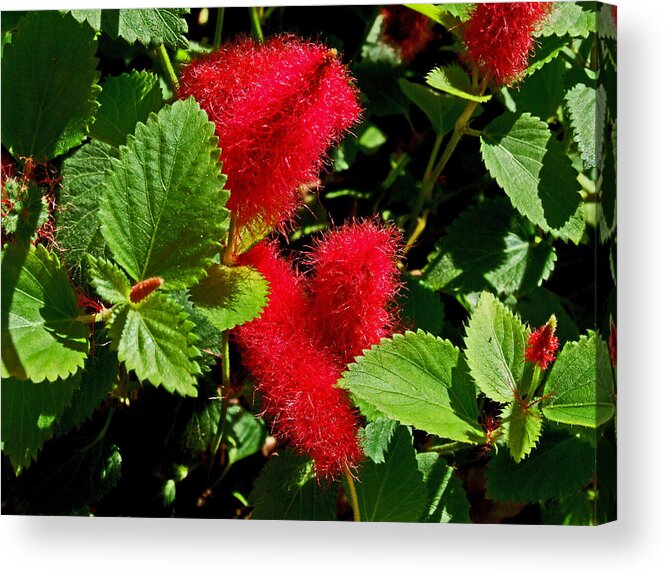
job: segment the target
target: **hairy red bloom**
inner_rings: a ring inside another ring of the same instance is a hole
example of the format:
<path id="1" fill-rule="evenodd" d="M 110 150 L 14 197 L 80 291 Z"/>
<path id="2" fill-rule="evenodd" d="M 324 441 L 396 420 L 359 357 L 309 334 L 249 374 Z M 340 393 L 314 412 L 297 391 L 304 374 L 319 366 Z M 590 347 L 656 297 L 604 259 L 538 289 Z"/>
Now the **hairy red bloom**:
<path id="1" fill-rule="evenodd" d="M 432 27 L 432 21 L 427 17 L 413 10 L 400 5 L 392 5 L 381 9 L 380 13 L 383 18 L 383 32 L 382 39 L 388 44 L 395 47 L 400 53 L 403 62 L 408 65 L 419 52 L 423 51 L 434 38 L 434 33 Z"/>
<path id="2" fill-rule="evenodd" d="M 530 334 L 525 352 L 525 359 L 544 370 L 554 361 L 559 345 L 559 339 L 555 336 L 556 324 L 556 319 L 553 314 L 546 324 Z"/>
<path id="3" fill-rule="evenodd" d="M 478 67 L 481 72 L 499 85 L 509 84 L 518 79 L 527 66 L 530 54 L 534 45 L 533 34 L 551 9 L 551 2 L 509 2 L 507 3 L 489 3 L 477 4 L 469 20 L 464 24 L 463 37 L 466 48 L 466 59 Z"/>
<path id="4" fill-rule="evenodd" d="M 354 469 L 363 458 L 358 439 L 359 424 L 344 390 L 334 386 L 341 373 L 335 360 L 325 347 L 319 344 L 312 322 L 303 278 L 293 271 L 289 262 L 280 258 L 275 245 L 261 243 L 239 259 L 240 263 L 252 265 L 260 271 L 270 284 L 270 302 L 259 318 L 234 330 L 235 340 L 241 348 L 243 361 L 256 381 L 263 398 L 265 413 L 274 419 L 274 430 L 278 437 L 289 440 L 297 450 L 312 457 L 318 477 L 337 478 L 347 469 Z"/>
<path id="5" fill-rule="evenodd" d="M 141 281 L 132 286 L 130 293 L 130 300 L 134 303 L 139 303 L 164 284 L 164 280 L 160 277 L 152 277 Z"/>
<path id="6" fill-rule="evenodd" d="M 357 90 L 346 67 L 342 64 L 335 51 L 321 44 L 308 42 L 290 35 L 281 35 L 260 43 L 248 38 L 225 44 L 218 50 L 194 61 L 182 70 L 180 98 L 193 96 L 215 124 L 223 163 L 231 195 L 227 206 L 235 213 L 240 227 L 258 221 L 273 226 L 292 216 L 300 201 L 298 187 L 316 179 L 325 159 L 327 149 L 358 121 L 361 112 Z"/>
<path id="7" fill-rule="evenodd" d="M 327 341 L 331 349 L 340 359 L 342 368 L 364 349 L 368 348 L 393 331 L 398 317 L 394 299 L 399 286 L 399 273 L 397 265 L 400 237 L 398 229 L 369 220 L 361 223 L 353 222 L 326 234 L 314 247 L 309 256 L 314 275 L 310 283 L 313 297 L 313 311 L 318 320 L 321 332 L 327 334 Z"/>

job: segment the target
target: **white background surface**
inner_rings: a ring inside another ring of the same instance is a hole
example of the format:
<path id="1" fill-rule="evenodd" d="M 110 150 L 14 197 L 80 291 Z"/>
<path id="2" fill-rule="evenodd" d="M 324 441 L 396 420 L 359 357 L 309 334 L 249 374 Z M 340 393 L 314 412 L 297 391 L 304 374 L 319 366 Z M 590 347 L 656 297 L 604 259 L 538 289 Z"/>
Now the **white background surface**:
<path id="1" fill-rule="evenodd" d="M 497 526 L 291 523 L 276 522 L 10 517 L 0 517 L 0 568 L 6 573 L 184 573 L 226 573 L 242 569 L 244 573 L 403 573 L 408 574 L 461 572 L 479 574 L 527 573 L 572 575 L 579 574 L 626 573 L 633 575 L 666 573 L 666 532 L 664 528 L 666 487 L 666 343 L 664 234 L 666 230 L 666 160 L 665 147 L 666 2 L 655 0 L 619 0 L 619 187 L 620 280 L 619 295 L 619 522 L 599 528 Z M 171 6 L 194 5 L 188 0 L 182 2 L 142 0 L 115 3 L 94 1 L 16 2 L 0 0 L 1 9 Z M 290 0 L 269 2 L 263 4 L 304 4 Z M 217 6 L 219 2 L 202 1 L 198 5 Z"/>

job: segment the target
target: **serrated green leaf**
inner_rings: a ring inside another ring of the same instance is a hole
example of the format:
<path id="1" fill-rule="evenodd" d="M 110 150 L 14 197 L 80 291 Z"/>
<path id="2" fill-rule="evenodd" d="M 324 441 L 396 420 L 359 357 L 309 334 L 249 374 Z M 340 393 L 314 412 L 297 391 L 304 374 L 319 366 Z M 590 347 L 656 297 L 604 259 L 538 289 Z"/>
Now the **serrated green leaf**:
<path id="1" fill-rule="evenodd" d="M 144 71 L 135 71 L 108 78 L 102 85 L 102 92 L 98 100 L 100 107 L 96 115 L 96 119 L 90 131 L 91 137 L 98 139 L 116 147 L 126 143 L 127 136 L 133 133 L 138 122 L 145 122 L 151 113 L 159 111 L 163 104 L 163 99 L 158 77 L 154 74 Z"/>
<path id="2" fill-rule="evenodd" d="M 450 94 L 456 97 L 481 103 L 489 101 L 493 95 L 481 95 L 473 93 L 471 81 L 467 72 L 460 66 L 456 64 L 450 64 L 431 70 L 426 77 L 426 83 L 434 88 Z"/>
<path id="3" fill-rule="evenodd" d="M 526 366 L 524 352 L 528 334 L 527 328 L 498 300 L 487 292 L 483 292 L 472 314 L 466 333 L 465 341 L 466 349 L 465 353 L 472 377 L 481 391 L 490 398 L 500 403 L 512 402 L 521 389 L 521 384 L 526 374 Z"/>
<path id="4" fill-rule="evenodd" d="M 379 417 L 373 421 L 369 422 L 363 430 L 361 443 L 362 443 L 364 454 L 375 463 L 379 464 L 385 462 L 385 452 L 394 433 L 398 426 L 398 421 L 384 417 Z"/>
<path id="5" fill-rule="evenodd" d="M 586 336 L 582 336 L 578 342 L 568 342 L 559 354 L 546 381 L 542 409 L 544 416 L 553 421 L 588 427 L 598 427 L 612 417 L 615 412 L 613 394 L 613 377 L 607 345 L 599 335 L 590 331 Z"/>
<path id="6" fill-rule="evenodd" d="M 266 429 L 262 421 L 249 412 L 237 405 L 232 405 L 227 410 L 226 416 L 225 433 L 223 440 L 227 447 L 227 451 L 228 465 L 231 465 L 260 451 L 264 445 L 267 435 Z"/>
<path id="7" fill-rule="evenodd" d="M 96 345 L 93 352 L 88 358 L 84 369 L 81 373 L 81 384 L 74 392 L 71 403 L 64 411 L 57 421 L 57 434 L 62 435 L 79 426 L 94 414 L 96 409 L 103 403 L 118 381 L 119 367 L 117 356 L 111 350 L 107 339 L 96 334 Z"/>
<path id="8" fill-rule="evenodd" d="M 83 366 L 88 350 L 88 328 L 77 320 L 79 313 L 75 294 L 69 283 L 67 273 L 55 255 L 50 254 L 43 246 L 31 246 L 28 252 L 16 243 L 4 250 L 2 260 L 2 356 L 3 374 L 11 375 L 19 379 L 29 379 L 36 383 L 45 380 L 54 381 L 59 378 L 66 378 L 75 373 Z"/>
<path id="9" fill-rule="evenodd" d="M 481 151 L 484 162 L 491 175 L 505 191 L 516 209 L 536 225 L 558 237 L 578 243 L 585 229 L 584 214 L 575 171 L 566 156 L 559 141 L 555 139 L 544 122 L 527 114 L 521 115 L 506 113 L 493 120 L 483 131 L 481 142 Z"/>
<path id="10" fill-rule="evenodd" d="M 463 356 L 451 343 L 421 331 L 398 334 L 365 351 L 347 370 L 337 384 L 350 391 L 353 397 L 368 403 L 384 414 L 403 423 L 445 438 L 474 443 L 484 441 L 484 436 L 477 422 L 478 412 L 475 387 L 469 378 Z"/>
<path id="11" fill-rule="evenodd" d="M 419 469 L 423 475 L 427 491 L 427 504 L 425 512 L 421 519 L 422 522 L 431 523 L 470 523 L 469 511 L 470 507 L 461 481 L 453 475 L 454 468 L 449 466 L 435 453 L 418 453 L 417 460 Z"/>
<path id="12" fill-rule="evenodd" d="M 368 460 L 361 466 L 355 486 L 357 492 L 361 521 L 386 522 L 414 522 L 419 520 L 425 507 L 427 494 L 422 474 L 419 470 L 411 433 L 406 427 L 401 426 L 394 433 L 387 452 L 385 462 L 380 464 Z"/>
<path id="13" fill-rule="evenodd" d="M 518 88 L 511 93 L 519 112 L 527 112 L 547 122 L 555 117 L 564 99 L 567 75 L 566 61 L 558 57 L 521 82 Z"/>
<path id="14" fill-rule="evenodd" d="M 2 142 L 14 156 L 27 156 L 39 161 L 49 160 L 80 144 L 85 137 L 98 105 L 95 100 L 99 92 L 95 38 L 91 28 L 76 21 L 71 15 L 50 11 L 33 11 L 22 18 L 10 44 L 4 47 L 2 61 Z"/>
<path id="15" fill-rule="evenodd" d="M 424 270 L 424 282 L 432 288 L 454 293 L 458 291 L 465 293 L 492 290 L 498 293 L 529 293 L 550 276 L 557 258 L 552 244 L 544 241 L 536 242 L 533 226 L 515 212 L 506 198 L 498 198 L 486 201 L 465 211 L 447 231 L 446 235 L 436 243 L 434 252 L 429 255 L 428 264 Z"/>
<path id="16" fill-rule="evenodd" d="M 185 396 L 197 396 L 196 377 L 201 371 L 195 359 L 200 353 L 193 344 L 192 324 L 187 318 L 185 310 L 165 294 L 159 292 L 155 292 L 138 304 L 119 307 L 113 314 L 109 323 L 109 334 L 118 353 L 119 360 L 125 363 L 128 370 L 134 371 L 140 381 L 147 381 L 156 386 L 163 386 L 167 391 Z"/>
<path id="17" fill-rule="evenodd" d="M 187 49 L 189 44 L 185 35 L 188 30 L 187 23 L 182 16 L 189 13 L 189 9 L 122 9 L 104 10 L 102 14 L 102 27 L 105 32 L 114 38 L 120 37 L 132 44 L 137 41 L 146 46 L 156 46 L 163 44 L 170 48 L 180 48 Z"/>
<path id="18" fill-rule="evenodd" d="M 129 282 L 122 270 L 109 261 L 101 258 L 88 257 L 88 271 L 91 284 L 95 289 L 98 295 L 113 304 L 124 304 L 129 303 L 129 298 L 131 287 Z"/>
<path id="19" fill-rule="evenodd" d="M 536 37 L 553 35 L 560 36 L 568 35 L 572 37 L 577 37 L 586 38 L 590 32 L 594 32 L 596 27 L 596 19 L 595 12 L 586 10 L 578 4 L 573 2 L 556 2 L 542 25 L 535 34 Z"/>
<path id="20" fill-rule="evenodd" d="M 467 20 L 474 8 L 475 3 L 448 3 L 439 5 L 429 4 L 406 4 L 405 6 L 422 14 L 428 17 L 432 20 L 450 29 L 458 20 L 463 22 Z"/>
<path id="21" fill-rule="evenodd" d="M 204 373 L 208 372 L 216 363 L 217 359 L 221 353 L 221 334 L 220 330 L 216 328 L 199 312 L 188 298 L 186 292 L 182 291 L 180 292 L 170 292 L 169 296 L 182 306 L 188 315 L 188 318 L 194 325 L 192 332 L 196 337 L 197 346 L 202 352 L 200 357 L 196 358 L 197 362 Z"/>
<path id="22" fill-rule="evenodd" d="M 536 46 L 534 56 L 530 57 L 530 62 L 528 66 L 522 74 L 521 79 L 526 79 L 549 63 L 555 58 L 572 42 L 568 36 L 560 37 L 553 35 L 539 40 Z"/>
<path id="23" fill-rule="evenodd" d="M 399 308 L 401 310 L 403 319 L 409 328 L 413 330 L 420 329 L 437 336 L 442 332 L 444 320 L 444 307 L 439 295 L 427 284 L 411 276 L 405 276 L 405 289 L 402 290 L 398 300 Z"/>
<path id="24" fill-rule="evenodd" d="M 45 442 L 53 436 L 60 416 L 71 402 L 75 391 L 81 383 L 80 373 L 64 380 L 36 383 L 9 378 L 3 379 L 1 386 L 1 432 L 4 452 L 8 457 L 17 475 L 30 466 Z"/>
<path id="25" fill-rule="evenodd" d="M 102 186 L 106 171 L 112 168 L 112 158 L 118 158 L 118 150 L 106 144 L 94 141 L 83 146 L 62 163 L 62 185 L 58 207 L 57 242 L 63 249 L 63 257 L 76 277 L 80 276 L 88 255 L 103 256 L 105 251 L 105 242 L 101 232 L 101 223 L 99 217 L 100 202 L 102 195 Z"/>
<path id="26" fill-rule="evenodd" d="M 519 462 L 530 453 L 537 443 L 541 434 L 542 424 L 542 417 L 537 406 L 533 406 L 523 405 L 521 401 L 515 400 L 505 407 L 501 414 L 502 422 L 502 436 L 505 438 L 509 451 L 515 462 Z"/>
<path id="27" fill-rule="evenodd" d="M 32 182 L 28 183 L 27 187 L 15 180 L 7 179 L 3 184 L 3 197 L 13 204 L 10 210 L 2 215 L 2 228 L 4 234 L 11 234 L 15 236 L 16 240 L 27 247 L 35 237 L 37 231 L 47 220 L 49 215 L 47 202 L 40 188 Z"/>
<path id="28" fill-rule="evenodd" d="M 182 437 L 182 448 L 194 458 L 198 458 L 202 452 L 209 452 L 217 432 L 221 411 L 220 401 L 207 399 L 203 402 L 199 402 L 185 427 Z"/>
<path id="29" fill-rule="evenodd" d="M 578 145 L 585 168 L 599 167 L 601 158 L 603 131 L 601 127 L 605 118 L 606 108 L 606 96 L 602 85 L 596 90 L 581 83 L 569 90 L 565 96 L 567 107 L 574 133 L 574 139 Z"/>
<path id="30" fill-rule="evenodd" d="M 120 147 L 120 160 L 113 160 L 113 167 L 104 180 L 100 217 L 102 221 L 102 233 L 117 262 L 137 281 L 152 277 L 162 277 L 172 290 L 190 287 L 206 275 L 206 269 L 211 266 L 226 228 L 228 212 L 224 207 L 228 194 L 223 188 L 225 179 L 222 175 L 214 126 L 192 98 L 163 107 L 157 115 L 151 115 L 146 124 L 138 123 L 135 135 L 128 138 L 128 145 Z"/>
<path id="31" fill-rule="evenodd" d="M 463 111 L 466 105 L 461 99 L 431 89 L 425 86 L 400 78 L 399 85 L 402 91 L 409 99 L 413 103 L 427 115 L 436 133 L 441 136 L 445 135 L 454 128 L 456 121 Z"/>
<path id="32" fill-rule="evenodd" d="M 540 446 L 523 461 L 517 464 L 511 458 L 506 450 L 501 449 L 498 455 L 491 460 L 487 468 L 487 492 L 489 497 L 497 501 L 532 502 L 543 501 L 573 493 L 581 488 L 592 479 L 595 465 L 595 451 L 589 444 L 574 437 L 560 433 L 545 437 Z"/>
<path id="33" fill-rule="evenodd" d="M 258 271 L 248 266 L 229 267 L 221 265 L 215 265 L 209 269 L 207 277 L 190 290 L 190 299 L 200 313 L 214 326 L 221 331 L 227 330 L 258 317 L 267 303 L 269 288 L 268 283 Z"/>
<path id="34" fill-rule="evenodd" d="M 67 11 L 79 22 L 86 22 L 97 32 L 101 31 L 101 26 L 102 10 L 98 9 L 76 9 Z"/>
<path id="35" fill-rule="evenodd" d="M 271 457 L 254 483 L 254 488 L 250 495 L 250 502 L 254 507 L 252 519 L 277 520 L 314 520 L 319 521 L 336 520 L 336 500 L 337 490 L 335 485 L 319 484 L 315 477 L 313 463 L 307 456 L 298 456 L 288 450 L 278 455 Z"/>

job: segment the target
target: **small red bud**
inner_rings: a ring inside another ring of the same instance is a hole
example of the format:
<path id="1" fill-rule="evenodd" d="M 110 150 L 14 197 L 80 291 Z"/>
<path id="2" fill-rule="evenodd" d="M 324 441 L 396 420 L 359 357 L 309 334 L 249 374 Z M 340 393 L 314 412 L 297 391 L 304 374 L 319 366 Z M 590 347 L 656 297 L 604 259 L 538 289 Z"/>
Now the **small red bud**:
<path id="1" fill-rule="evenodd" d="M 554 361 L 559 345 L 559 341 L 555 334 L 557 322 L 555 316 L 552 314 L 547 323 L 529 335 L 527 346 L 525 352 L 525 359 L 544 370 Z"/>
<path id="2" fill-rule="evenodd" d="M 164 281 L 161 277 L 152 277 L 147 279 L 146 279 L 139 282 L 133 286 L 130 291 L 130 301 L 135 304 L 140 302 L 150 295 L 152 293 L 163 285 Z"/>

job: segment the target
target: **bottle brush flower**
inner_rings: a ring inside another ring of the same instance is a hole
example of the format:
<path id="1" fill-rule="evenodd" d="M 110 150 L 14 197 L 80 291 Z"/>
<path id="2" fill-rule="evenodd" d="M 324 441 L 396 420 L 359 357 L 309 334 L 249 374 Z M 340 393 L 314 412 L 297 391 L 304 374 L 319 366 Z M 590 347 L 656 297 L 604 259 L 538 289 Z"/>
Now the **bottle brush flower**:
<path id="1" fill-rule="evenodd" d="M 341 138 L 359 119 L 361 111 L 358 99 L 358 91 L 347 69 L 334 51 L 320 43 L 308 42 L 290 35 L 281 35 L 260 43 L 247 37 L 224 45 L 216 51 L 197 59 L 182 70 L 180 98 L 193 96 L 215 124 L 225 173 L 228 177 L 227 187 L 232 192 L 227 206 L 235 214 L 239 227 L 259 222 L 272 227 L 292 216 L 300 201 L 298 188 L 315 180 L 325 160 L 327 149 Z"/>
<path id="2" fill-rule="evenodd" d="M 559 341 L 555 334 L 557 322 L 555 316 L 552 314 L 547 323 L 529 335 L 525 353 L 525 359 L 544 370 L 554 361 L 559 345 Z"/>
<path id="3" fill-rule="evenodd" d="M 533 34 L 551 10 L 551 2 L 508 2 L 506 3 L 482 3 L 476 5 L 468 21 L 464 23 L 463 38 L 466 49 L 465 58 L 498 85 L 506 85 L 516 81 L 528 66 L 529 57 L 534 45 Z"/>

